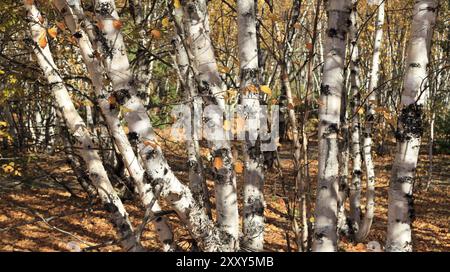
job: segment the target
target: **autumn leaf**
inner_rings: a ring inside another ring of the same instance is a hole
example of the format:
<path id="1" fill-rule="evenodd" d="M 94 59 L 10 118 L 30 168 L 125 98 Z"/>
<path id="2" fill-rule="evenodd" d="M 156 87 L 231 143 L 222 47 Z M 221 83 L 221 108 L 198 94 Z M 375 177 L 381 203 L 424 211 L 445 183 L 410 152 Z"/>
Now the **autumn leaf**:
<path id="1" fill-rule="evenodd" d="M 228 73 L 232 70 L 231 69 L 225 66 L 223 66 L 219 65 L 218 68 L 219 72 L 222 73 Z"/>
<path id="2" fill-rule="evenodd" d="M 240 161 L 236 161 L 234 165 L 235 172 L 239 174 L 243 173 L 244 167 L 243 163 Z"/>
<path id="3" fill-rule="evenodd" d="M 120 108 L 121 113 L 125 114 L 124 113 L 132 112 L 132 110 L 126 107 L 122 107 L 124 106 L 120 107 Z"/>
<path id="4" fill-rule="evenodd" d="M 259 92 L 258 88 L 254 85 L 247 85 L 249 86 L 245 87 L 245 91 L 244 91 L 245 93 L 249 92 L 251 93 L 255 93 L 255 94 Z"/>
<path id="5" fill-rule="evenodd" d="M 122 27 L 122 23 L 121 21 L 116 19 L 117 20 L 113 20 L 113 26 L 116 30 L 120 30 Z"/>
<path id="6" fill-rule="evenodd" d="M 38 43 L 41 48 L 45 48 L 47 45 L 46 31 L 42 31 L 39 36 L 38 39 Z"/>
<path id="7" fill-rule="evenodd" d="M 364 109 L 361 107 L 360 107 L 357 112 L 359 114 L 363 114 L 364 113 Z"/>
<path id="8" fill-rule="evenodd" d="M 42 25 L 44 22 L 45 21 L 43 16 L 39 15 L 38 18 L 39 21 Z"/>
<path id="9" fill-rule="evenodd" d="M 58 28 L 57 27 L 53 27 L 49 29 L 47 30 L 49 31 L 47 31 L 50 37 L 52 38 L 56 38 L 58 32 Z"/>
<path id="10" fill-rule="evenodd" d="M 260 88 L 262 92 L 268 94 L 269 96 L 272 95 L 272 91 L 269 86 L 265 85 L 261 85 Z"/>
<path id="11" fill-rule="evenodd" d="M 312 43 L 306 43 L 306 45 L 305 45 L 308 50 L 312 50 L 313 48 L 313 47 Z"/>
<path id="12" fill-rule="evenodd" d="M 230 131 L 231 129 L 231 125 L 232 125 L 230 121 L 229 120 L 225 120 L 223 126 L 224 130 L 226 131 Z"/>
<path id="13" fill-rule="evenodd" d="M 156 39 L 160 39 L 161 37 L 161 32 L 158 30 L 155 29 L 151 30 L 151 36 Z"/>
<path id="14" fill-rule="evenodd" d="M 174 4 L 173 2 L 175 8 L 177 9 L 181 7 L 180 0 L 174 0 Z"/>
<path id="15" fill-rule="evenodd" d="M 289 111 L 290 110 L 294 109 L 294 104 L 292 103 L 288 103 L 287 108 L 288 106 Z"/>
<path id="16" fill-rule="evenodd" d="M 129 134 L 129 128 L 126 126 L 124 126 L 123 129 L 125 133 L 125 134 Z"/>
<path id="17" fill-rule="evenodd" d="M 83 105 L 85 106 L 92 107 L 95 105 L 90 101 L 92 100 L 87 99 L 83 101 Z"/>
<path id="18" fill-rule="evenodd" d="M 169 27 L 170 24 L 169 19 L 170 18 L 167 17 L 163 18 L 161 22 L 163 27 Z"/>
<path id="19" fill-rule="evenodd" d="M 215 157 L 214 160 L 213 164 L 214 168 L 219 169 L 221 169 L 223 166 L 223 161 L 221 157 Z"/>
<path id="20" fill-rule="evenodd" d="M 59 21 L 55 22 L 55 24 L 59 29 L 63 31 L 66 30 L 66 24 L 65 26 L 64 22 L 60 22 Z"/>

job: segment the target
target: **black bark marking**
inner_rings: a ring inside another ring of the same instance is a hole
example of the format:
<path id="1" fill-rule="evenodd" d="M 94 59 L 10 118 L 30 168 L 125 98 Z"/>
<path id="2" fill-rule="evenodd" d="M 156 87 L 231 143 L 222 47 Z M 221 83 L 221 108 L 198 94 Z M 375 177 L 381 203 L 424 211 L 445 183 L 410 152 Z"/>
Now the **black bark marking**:
<path id="1" fill-rule="evenodd" d="M 320 94 L 322 94 L 326 96 L 330 95 L 331 93 L 329 86 L 330 85 L 323 85 L 323 83 L 320 87 Z"/>
<path id="2" fill-rule="evenodd" d="M 396 135 L 397 140 L 401 142 L 409 141 L 413 138 L 420 138 L 423 132 L 423 122 L 422 118 L 423 114 L 423 105 L 418 105 L 415 103 L 407 106 L 402 109 L 399 118 L 399 126 Z"/>

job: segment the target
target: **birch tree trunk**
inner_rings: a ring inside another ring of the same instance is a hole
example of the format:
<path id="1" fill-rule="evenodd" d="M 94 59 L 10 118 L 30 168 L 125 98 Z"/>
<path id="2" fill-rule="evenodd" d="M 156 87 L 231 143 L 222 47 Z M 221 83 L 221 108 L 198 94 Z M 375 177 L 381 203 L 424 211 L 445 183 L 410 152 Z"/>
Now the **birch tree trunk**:
<path id="1" fill-rule="evenodd" d="M 176 34 L 172 42 L 174 45 L 177 70 L 182 87 L 185 93 L 185 97 L 191 101 L 191 134 L 186 142 L 188 156 L 189 178 L 190 182 L 189 186 L 192 192 L 193 196 L 199 204 L 205 208 L 209 217 L 212 218 L 211 207 L 209 193 L 204 174 L 204 168 L 200 153 L 200 149 L 199 142 L 200 136 L 197 128 L 201 128 L 202 112 L 202 108 L 203 104 L 202 99 L 198 94 L 195 78 L 195 71 L 190 58 L 186 43 L 184 42 L 186 35 L 183 29 L 182 21 L 184 13 L 182 7 L 174 7 L 175 30 Z"/>
<path id="2" fill-rule="evenodd" d="M 378 84 L 378 77 L 380 57 L 383 33 L 384 15 L 384 5 L 385 0 L 381 0 L 378 5 L 377 16 L 375 24 L 375 34 L 372 61 L 370 73 L 368 92 L 368 100 L 366 109 L 365 128 L 363 135 L 363 156 L 366 169 L 367 188 L 366 189 L 366 204 L 364 217 L 355 236 L 356 241 L 361 241 L 365 239 L 369 233 L 373 221 L 375 205 L 375 182 L 376 182 L 374 169 L 374 165 L 371 152 L 372 142 L 372 130 L 375 119 L 375 113 L 374 104 L 376 100 L 376 96 L 375 89 Z"/>
<path id="3" fill-rule="evenodd" d="M 319 113 L 319 160 L 317 195 L 315 211 L 315 227 L 313 241 L 313 251 L 337 251 L 337 199 L 339 175 L 338 144 L 338 136 L 340 121 L 340 110 L 343 81 L 346 42 L 351 4 L 350 0 L 336 0 L 327 2 L 328 22 L 328 28 L 326 32 L 325 48 L 324 52 L 325 56 L 321 89 Z"/>
<path id="4" fill-rule="evenodd" d="M 209 33 L 209 21 L 206 2 L 205 0 L 188 0 L 182 2 L 185 17 L 184 21 L 190 47 L 196 68 L 198 72 L 197 79 L 199 86 L 200 95 L 204 98 L 206 105 L 217 105 L 222 112 L 222 114 L 227 112 L 225 101 L 223 97 L 225 90 L 218 69 Z M 212 151 L 212 155 L 215 161 L 220 161 L 219 168 L 214 167 L 213 171 L 215 178 L 215 185 L 217 218 L 217 222 L 221 230 L 228 236 L 224 242 L 228 244 L 230 249 L 235 250 L 239 248 L 239 218 L 237 202 L 237 190 L 230 141 L 226 140 L 215 140 L 209 141 Z M 219 122 L 221 118 L 214 118 L 214 120 L 210 120 L 215 128 L 222 128 L 223 124 Z M 213 138 L 221 136 L 208 135 Z"/>
<path id="5" fill-rule="evenodd" d="M 145 108 L 142 102 L 143 93 L 136 91 L 134 80 L 131 73 L 126 50 L 120 29 L 121 23 L 113 0 L 97 0 L 95 7 L 96 17 L 102 29 L 96 28 L 95 35 L 101 49 L 105 69 L 112 82 L 113 91 L 108 100 L 116 102 L 116 106 L 125 108 L 124 117 L 129 129 L 128 137 L 130 141 L 137 144 L 138 150 L 148 177 L 144 190 L 153 190 L 157 196 L 164 198 L 174 209 L 180 218 L 186 225 L 191 234 L 199 243 L 200 248 L 206 251 L 225 251 L 230 250 L 223 241 L 221 234 L 214 225 L 205 212 L 197 203 L 188 187 L 179 181 L 170 168 L 163 154 L 154 132 Z"/>
<path id="6" fill-rule="evenodd" d="M 360 131 L 360 116 L 359 112 L 360 106 L 360 80 L 359 76 L 360 70 L 360 60 L 358 42 L 357 1 L 353 0 L 353 5 L 350 17 L 351 25 L 350 24 L 349 39 L 351 44 L 350 75 L 350 91 L 352 99 L 350 103 L 351 121 L 351 146 L 352 168 L 352 179 L 350 185 L 350 196 L 349 194 L 350 210 L 349 217 L 351 225 L 350 234 L 354 234 L 353 232 L 356 230 L 360 223 L 361 217 L 360 203 L 361 187 L 361 162 Z"/>
<path id="7" fill-rule="evenodd" d="M 173 251 L 173 235 L 165 217 L 158 216 L 161 211 L 159 204 L 154 201 L 154 196 L 152 190 L 146 190 L 144 182 L 144 170 L 140 164 L 124 131 L 120 123 L 119 112 L 106 98 L 107 93 L 103 85 L 103 73 L 100 60 L 96 57 L 95 50 L 90 41 L 88 36 L 80 26 L 80 19 L 74 10 L 81 8 L 79 0 L 71 1 L 69 6 L 65 0 L 53 0 L 55 6 L 62 14 L 69 29 L 77 39 L 83 60 L 85 63 L 93 85 L 95 93 L 97 97 L 97 101 L 107 125 L 109 131 L 112 136 L 113 140 L 123 159 L 125 166 L 133 180 L 143 204 L 147 208 L 151 210 L 151 216 L 155 216 L 154 224 L 164 251 Z"/>
<path id="8" fill-rule="evenodd" d="M 107 209 L 112 215 L 112 220 L 119 233 L 122 247 L 128 251 L 132 251 L 141 250 L 139 243 L 134 236 L 132 226 L 128 218 L 128 215 L 120 199 L 117 195 L 108 178 L 106 171 L 98 154 L 91 135 L 82 119 L 76 110 L 72 102 L 68 92 L 53 60 L 46 37 L 46 30 L 43 25 L 44 20 L 40 13 L 37 9 L 32 0 L 24 0 L 24 5 L 27 11 L 27 20 L 29 24 L 33 40 L 27 43 L 33 49 L 40 66 L 51 87 L 58 108 L 68 128 L 77 141 L 76 145 L 79 146 L 79 152 L 81 156 L 86 164 L 90 179 L 96 188 L 102 201 Z"/>
<path id="9" fill-rule="evenodd" d="M 265 205 L 264 198 L 264 170 L 263 172 L 264 159 L 260 147 L 260 140 L 258 139 L 257 130 L 247 131 L 245 133 L 244 155 L 245 159 L 244 178 L 244 203 L 243 226 L 243 246 L 254 251 L 262 251 L 264 244 L 264 209 Z M 244 118 L 251 122 L 258 122 L 260 113 L 259 94 L 249 90 L 253 87 L 259 86 L 259 73 L 256 22 L 256 9 L 254 0 L 237 0 L 238 27 L 238 38 L 240 69 L 240 88 L 242 101 L 242 105 L 244 109 Z"/>
<path id="10" fill-rule="evenodd" d="M 430 0 L 415 1 L 411 29 L 411 35 L 407 55 L 403 90 L 400 103 L 401 111 L 398 121 L 398 127 L 396 135 L 397 141 L 397 151 L 392 171 L 389 190 L 388 221 L 386 251 L 395 252 L 407 252 L 412 251 L 411 224 L 414 217 L 413 196 L 413 185 L 423 129 L 422 119 L 423 115 L 423 108 L 426 98 L 427 84 L 427 69 L 432 35 L 437 13 L 438 1 Z"/>

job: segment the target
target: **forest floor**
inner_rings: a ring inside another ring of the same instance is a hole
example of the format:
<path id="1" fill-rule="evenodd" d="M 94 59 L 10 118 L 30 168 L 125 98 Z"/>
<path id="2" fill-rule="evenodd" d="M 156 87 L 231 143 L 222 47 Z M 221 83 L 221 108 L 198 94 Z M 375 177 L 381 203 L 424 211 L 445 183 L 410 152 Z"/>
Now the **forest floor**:
<path id="1" fill-rule="evenodd" d="M 74 244 L 88 251 L 116 251 L 120 250 L 116 243 L 115 231 L 98 203 L 90 203 L 85 193 L 81 191 L 73 174 L 62 155 L 29 154 L 19 160 L 22 177 L 8 177 L 0 176 L 0 251 L 69 251 Z M 450 155 L 436 155 L 434 161 L 433 184 L 429 191 L 425 191 L 420 188 L 427 179 L 428 158 L 425 152 L 427 148 L 422 148 L 423 153 L 420 157 L 415 193 L 415 204 L 416 218 L 413 224 L 413 245 L 415 251 L 450 251 Z M 284 251 L 295 250 L 294 237 L 286 211 L 286 206 L 283 200 L 284 192 L 293 192 L 294 184 L 294 171 L 290 153 L 292 149 L 290 143 L 285 143 L 281 148 L 280 156 L 284 179 L 280 179 L 276 170 L 269 170 L 266 174 L 265 194 L 267 207 L 265 213 L 267 223 L 265 233 L 265 250 L 270 251 Z M 374 223 L 366 243 L 355 244 L 343 238 L 339 244 L 340 251 L 366 251 L 365 244 L 369 241 L 377 241 L 383 246 L 385 242 L 387 221 L 387 191 L 393 157 L 394 146 L 390 146 L 391 154 L 375 157 L 376 171 L 376 205 Z M 168 161 L 175 172 L 183 181 L 188 181 L 185 150 L 181 145 L 166 142 L 164 150 Z M 169 214 L 179 247 L 186 248 L 190 242 L 187 232 L 179 223 L 175 216 Z M 141 223 L 144 212 L 137 200 L 127 200 L 125 204 L 133 224 L 137 226 Z M 153 227 L 149 224 L 143 234 L 141 243 L 152 252 L 160 249 Z M 317 147 L 312 142 L 310 153 L 310 168 L 313 196 L 317 170 Z M 242 191 L 242 176 L 238 174 L 238 188 Z M 213 195 L 213 183 L 209 179 L 208 184 Z M 241 194 L 239 202 L 243 203 Z M 67 188 L 75 194 L 73 196 Z M 287 245 L 288 236 L 290 246 Z"/>

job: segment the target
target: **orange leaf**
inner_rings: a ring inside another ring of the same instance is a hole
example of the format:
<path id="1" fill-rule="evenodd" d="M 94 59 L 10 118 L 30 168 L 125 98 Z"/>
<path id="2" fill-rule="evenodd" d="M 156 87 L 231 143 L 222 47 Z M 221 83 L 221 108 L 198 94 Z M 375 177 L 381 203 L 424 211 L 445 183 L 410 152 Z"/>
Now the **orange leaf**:
<path id="1" fill-rule="evenodd" d="M 214 160 L 213 164 L 214 168 L 219 169 L 221 169 L 223 166 L 223 161 L 221 157 L 215 157 Z"/>
<path id="2" fill-rule="evenodd" d="M 64 22 L 57 22 L 59 21 L 55 22 L 56 26 L 61 30 L 64 31 L 66 28 L 66 24 L 65 26 Z"/>
<path id="3" fill-rule="evenodd" d="M 235 172 L 239 174 L 243 173 L 244 167 L 242 162 L 240 161 L 236 161 L 234 166 Z"/>
<path id="4" fill-rule="evenodd" d="M 39 34 L 38 43 L 41 48 L 45 48 L 47 45 L 46 31 L 42 31 L 40 35 Z"/>
<path id="5" fill-rule="evenodd" d="M 27 0 L 24 2 L 28 5 L 32 5 L 34 2 L 34 0 Z"/>
<path id="6" fill-rule="evenodd" d="M 122 22 L 119 20 L 114 20 L 113 23 L 113 27 L 118 30 L 120 30 L 122 27 Z"/>
<path id="7" fill-rule="evenodd" d="M 48 30 L 48 34 L 51 36 L 49 37 L 56 38 L 58 31 L 57 27 L 53 27 L 49 29 Z"/>
<path id="8" fill-rule="evenodd" d="M 305 45 L 308 50 L 312 50 L 313 48 L 313 47 L 312 43 L 306 43 L 306 45 Z"/>
<path id="9" fill-rule="evenodd" d="M 151 31 L 151 36 L 152 36 L 156 39 L 160 39 L 161 37 L 161 32 L 158 30 L 154 29 L 152 30 Z"/>
<path id="10" fill-rule="evenodd" d="M 287 106 L 289 110 L 295 109 L 294 108 L 294 104 L 293 103 L 289 103 Z"/>

